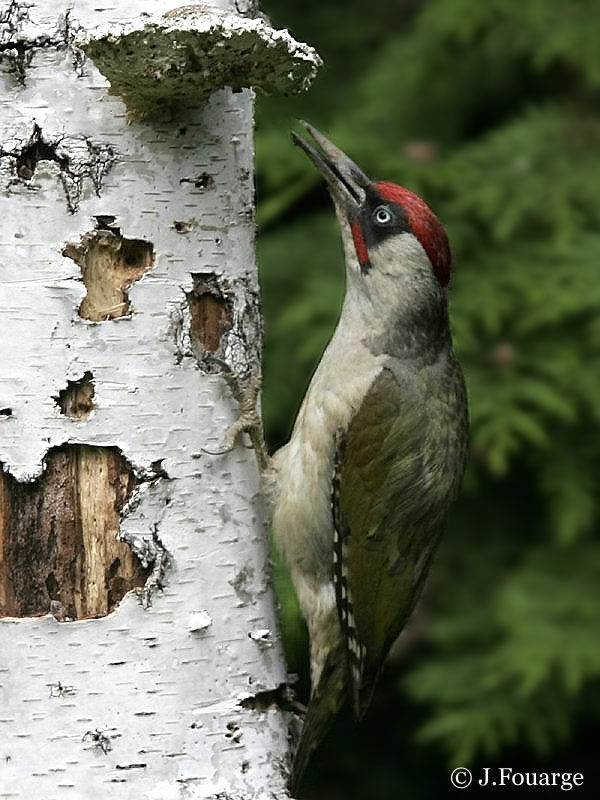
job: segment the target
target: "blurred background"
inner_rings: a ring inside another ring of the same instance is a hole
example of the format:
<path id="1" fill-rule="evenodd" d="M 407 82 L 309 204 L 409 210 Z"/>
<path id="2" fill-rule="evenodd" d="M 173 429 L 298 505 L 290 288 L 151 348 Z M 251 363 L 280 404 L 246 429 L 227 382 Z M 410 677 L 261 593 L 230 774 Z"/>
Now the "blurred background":
<path id="1" fill-rule="evenodd" d="M 266 320 L 264 414 L 271 449 L 285 443 L 308 380 L 335 325 L 343 292 L 342 253 L 335 216 L 315 168 L 288 138 L 297 117 L 310 120 L 375 178 L 397 181 L 423 196 L 445 224 L 453 247 L 454 263 L 450 306 L 456 349 L 465 371 L 470 397 L 472 432 L 470 467 L 416 615 L 393 651 L 366 720 L 359 727 L 343 716 L 309 769 L 304 791 L 305 800 L 384 800 L 407 797 L 425 800 L 453 794 L 448 775 L 453 767 L 511 766 L 516 770 L 584 772 L 585 782 L 576 795 L 600 797 L 597 739 L 600 716 L 600 425 L 600 1 L 594 0 L 348 0 L 263 0 L 262 7 L 277 27 L 288 27 L 296 38 L 314 45 L 326 63 L 307 95 L 257 99 L 258 254 Z M 300 675 L 298 694 L 307 693 L 306 637 L 284 574 L 277 568 L 282 618 L 290 669 Z"/>

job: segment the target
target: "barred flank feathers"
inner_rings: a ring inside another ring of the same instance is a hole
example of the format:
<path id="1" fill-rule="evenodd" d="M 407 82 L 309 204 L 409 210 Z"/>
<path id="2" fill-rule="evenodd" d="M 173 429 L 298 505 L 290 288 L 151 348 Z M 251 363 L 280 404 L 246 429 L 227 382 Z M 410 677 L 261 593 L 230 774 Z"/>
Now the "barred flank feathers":
<path id="1" fill-rule="evenodd" d="M 354 713 L 357 718 L 362 717 L 361 686 L 363 681 L 365 650 L 359 639 L 354 617 L 351 590 L 348 580 L 347 567 L 347 539 L 350 533 L 340 513 L 340 489 L 341 469 L 345 448 L 345 439 L 339 431 L 336 440 L 336 455 L 332 480 L 332 510 L 334 545 L 333 558 L 333 578 L 339 619 L 346 647 L 346 657 L 352 689 L 352 700 Z"/>

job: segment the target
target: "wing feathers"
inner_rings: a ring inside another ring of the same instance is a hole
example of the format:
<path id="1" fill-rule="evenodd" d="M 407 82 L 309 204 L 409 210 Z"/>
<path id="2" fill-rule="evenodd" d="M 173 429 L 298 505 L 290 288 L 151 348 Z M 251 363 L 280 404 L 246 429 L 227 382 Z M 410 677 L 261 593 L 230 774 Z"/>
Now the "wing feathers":
<path id="1" fill-rule="evenodd" d="M 376 378 L 345 433 L 337 436 L 332 487 L 332 516 L 334 524 L 334 580 L 339 618 L 345 641 L 354 711 L 360 717 L 366 709 L 380 667 L 391 645 L 404 625 L 418 597 L 443 520 L 446 502 L 442 511 L 435 492 L 435 482 L 429 481 L 424 454 L 428 427 L 424 405 L 415 386 L 405 383 L 389 369 L 383 369 Z M 434 487 L 433 495 L 428 489 L 428 484 Z"/>

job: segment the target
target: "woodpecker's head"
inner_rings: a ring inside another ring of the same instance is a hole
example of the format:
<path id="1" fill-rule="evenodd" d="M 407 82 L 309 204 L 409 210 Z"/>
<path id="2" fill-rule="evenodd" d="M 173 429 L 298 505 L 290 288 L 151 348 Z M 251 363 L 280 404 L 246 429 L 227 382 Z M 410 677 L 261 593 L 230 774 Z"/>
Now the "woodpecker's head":
<path id="1" fill-rule="evenodd" d="M 349 288 L 356 285 L 359 292 L 379 297 L 381 303 L 401 289 L 406 299 L 426 299 L 431 303 L 444 302 L 450 275 L 451 255 L 447 236 L 441 223 L 422 199 L 408 190 L 391 182 L 372 182 L 354 162 L 309 123 L 301 122 L 319 147 L 320 151 L 292 132 L 293 141 L 305 151 L 324 177 L 335 206 L 342 230 L 346 254 Z"/>

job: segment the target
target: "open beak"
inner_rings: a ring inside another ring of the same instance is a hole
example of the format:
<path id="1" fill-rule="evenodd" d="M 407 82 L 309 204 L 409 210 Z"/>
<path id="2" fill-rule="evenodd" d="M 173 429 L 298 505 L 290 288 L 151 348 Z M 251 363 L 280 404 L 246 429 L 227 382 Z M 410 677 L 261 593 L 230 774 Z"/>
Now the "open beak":
<path id="1" fill-rule="evenodd" d="M 330 142 L 327 138 L 311 125 L 301 120 L 300 123 L 316 142 L 319 147 L 320 151 L 293 132 L 292 137 L 295 144 L 302 148 L 323 175 L 334 203 L 339 209 L 344 211 L 350 219 L 356 219 L 368 193 L 373 186 L 370 180 L 346 154 Z"/>

